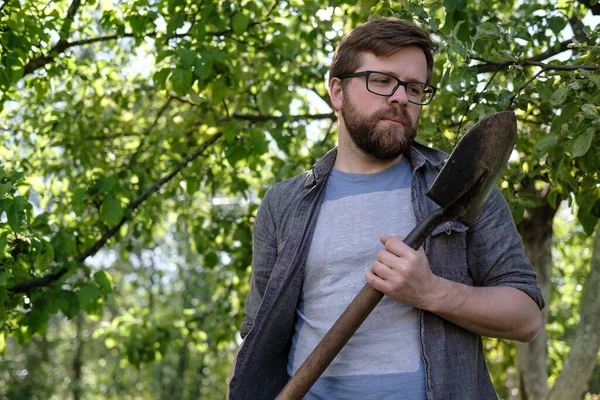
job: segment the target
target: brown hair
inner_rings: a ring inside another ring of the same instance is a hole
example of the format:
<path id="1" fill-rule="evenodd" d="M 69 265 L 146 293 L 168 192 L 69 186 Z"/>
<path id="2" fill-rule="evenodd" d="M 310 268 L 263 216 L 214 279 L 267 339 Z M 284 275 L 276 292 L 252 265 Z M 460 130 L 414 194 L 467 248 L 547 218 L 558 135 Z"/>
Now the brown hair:
<path id="1" fill-rule="evenodd" d="M 427 33 L 412 23 L 395 18 L 383 18 L 368 22 L 357 27 L 343 38 L 335 52 L 331 64 L 329 82 L 332 78 L 352 73 L 358 69 L 362 60 L 361 52 L 369 52 L 378 57 L 387 57 L 392 55 L 403 48 L 412 46 L 421 48 L 425 55 L 427 63 L 427 83 L 431 84 L 433 65 L 433 59 L 432 52 L 434 45 Z"/>

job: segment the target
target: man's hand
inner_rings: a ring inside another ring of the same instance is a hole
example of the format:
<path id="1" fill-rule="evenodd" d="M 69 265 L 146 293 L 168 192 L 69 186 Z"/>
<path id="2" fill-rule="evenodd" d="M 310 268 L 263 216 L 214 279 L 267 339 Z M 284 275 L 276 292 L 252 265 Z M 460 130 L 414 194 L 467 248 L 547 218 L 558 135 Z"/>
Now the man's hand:
<path id="1" fill-rule="evenodd" d="M 380 239 L 385 248 L 379 252 L 376 259 L 365 274 L 367 281 L 373 288 L 398 301 L 423 309 L 431 311 L 440 299 L 441 279 L 432 273 L 432 272 L 422 246 L 417 252 L 403 242 L 403 238 L 397 236 L 391 237 L 381 236 Z"/>
<path id="2" fill-rule="evenodd" d="M 368 282 L 373 288 L 396 300 L 436 314 L 445 319 L 477 334 L 492 337 L 510 339 L 528 342 L 534 338 L 542 326 L 542 316 L 537 304 L 525 293 L 515 288 L 499 286 L 491 287 L 475 287 L 452 281 L 436 276 L 431 270 L 425 254 L 421 247 L 417 252 L 404 243 L 400 237 L 388 237 L 382 236 L 381 240 L 385 247 L 378 253 L 377 258 L 365 275 Z"/>

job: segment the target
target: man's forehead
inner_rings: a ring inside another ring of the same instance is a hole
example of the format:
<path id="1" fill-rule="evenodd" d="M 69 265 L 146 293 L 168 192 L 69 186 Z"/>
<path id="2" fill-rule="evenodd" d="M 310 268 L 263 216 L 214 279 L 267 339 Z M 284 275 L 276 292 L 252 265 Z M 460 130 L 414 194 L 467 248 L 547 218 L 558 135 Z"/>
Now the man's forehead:
<path id="1" fill-rule="evenodd" d="M 361 52 L 359 56 L 359 66 L 357 71 L 366 70 L 375 70 L 399 77 L 407 74 L 414 79 L 425 79 L 427 76 L 427 62 L 424 52 L 419 47 L 407 47 L 398 50 L 398 51 L 388 56 L 377 56 L 371 52 Z"/>

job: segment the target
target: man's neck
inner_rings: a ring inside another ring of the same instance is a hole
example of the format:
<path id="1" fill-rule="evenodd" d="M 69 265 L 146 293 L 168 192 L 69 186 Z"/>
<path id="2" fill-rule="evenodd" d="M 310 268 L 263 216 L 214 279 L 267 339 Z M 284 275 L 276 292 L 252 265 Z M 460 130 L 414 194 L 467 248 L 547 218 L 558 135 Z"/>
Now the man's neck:
<path id="1" fill-rule="evenodd" d="M 369 174 L 378 172 L 389 168 L 402 160 L 403 155 L 400 155 L 396 158 L 390 161 L 381 161 L 365 153 L 356 146 L 347 135 L 343 135 L 340 131 L 337 156 L 333 167 L 339 171 L 358 174 Z"/>

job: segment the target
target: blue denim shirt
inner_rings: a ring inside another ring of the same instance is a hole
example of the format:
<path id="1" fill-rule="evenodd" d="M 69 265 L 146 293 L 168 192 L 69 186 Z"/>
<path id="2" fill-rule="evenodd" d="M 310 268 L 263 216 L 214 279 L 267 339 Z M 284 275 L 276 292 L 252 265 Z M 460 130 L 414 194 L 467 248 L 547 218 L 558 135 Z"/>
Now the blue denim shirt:
<path id="1" fill-rule="evenodd" d="M 274 399 L 288 380 L 286 365 L 294 329 L 295 313 L 303 279 L 303 271 L 329 173 L 333 167 L 337 151 L 335 147 L 316 163 L 311 171 L 277 184 L 267 192 L 259 209 L 253 230 L 253 266 L 250 291 L 245 306 L 246 317 L 242 325 L 241 332 L 244 342 L 238 354 L 234 374 L 230 383 L 230 399 Z M 423 245 L 433 273 L 450 280 L 473 286 L 510 286 L 523 291 L 537 303 L 541 310 L 545 305 L 531 265 L 525 256 L 523 246 L 506 203 L 499 190 L 495 188 L 470 229 L 458 222 L 449 221 L 438 226 Z M 422 357 L 425 366 L 427 400 L 448 399 L 497 399 L 484 358 L 481 337 L 429 312 L 421 310 L 419 319 Z M 439 207 L 425 195 L 442 167 L 447 156 L 442 152 L 416 143 L 407 154 L 412 166 L 411 197 L 417 224 Z"/>

